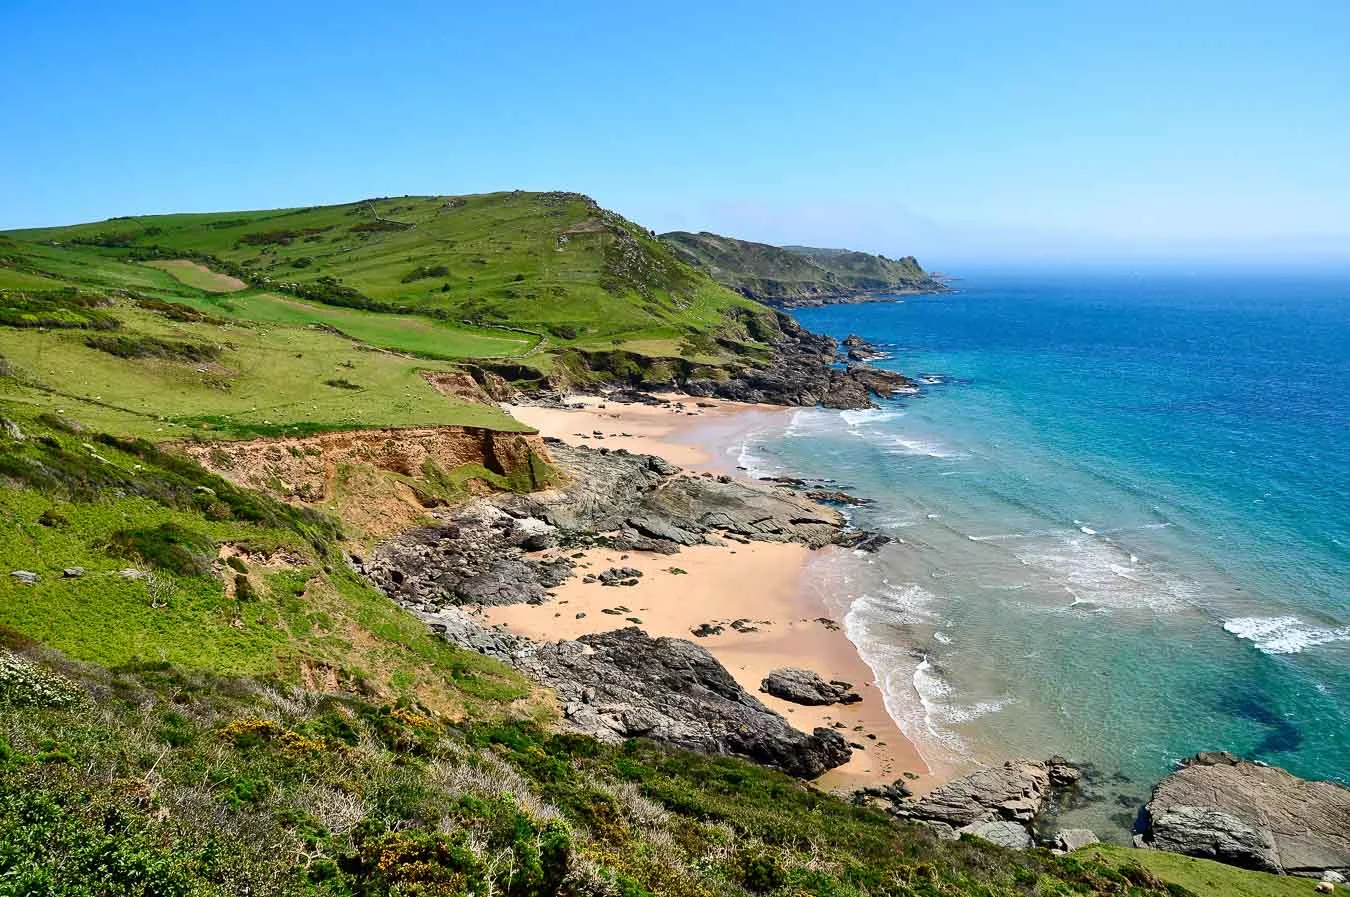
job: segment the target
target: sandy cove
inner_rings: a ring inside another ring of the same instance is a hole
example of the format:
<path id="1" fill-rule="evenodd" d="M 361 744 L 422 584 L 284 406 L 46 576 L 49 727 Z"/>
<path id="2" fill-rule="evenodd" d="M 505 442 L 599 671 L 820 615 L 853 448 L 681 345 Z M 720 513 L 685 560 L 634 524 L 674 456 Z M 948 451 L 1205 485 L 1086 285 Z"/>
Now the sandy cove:
<path id="1" fill-rule="evenodd" d="M 804 732 L 818 726 L 837 728 L 855 748 L 853 760 L 818 779 L 819 786 L 842 792 L 916 776 L 910 785 L 919 792 L 937 783 L 924 760 L 888 715 L 871 671 L 827 609 L 800 587 L 801 573 L 812 552 L 796 543 L 755 542 L 725 546 L 698 545 L 669 556 L 595 548 L 578 559 L 579 571 L 598 573 L 616 565 L 636 568 L 644 573 L 635 587 L 585 583 L 579 574 L 563 584 L 545 604 L 484 608 L 485 620 L 535 640 L 567 639 L 635 624 L 651 635 L 691 639 L 711 652 L 744 688 Z M 605 403 L 592 397 L 577 397 L 584 410 L 510 406 L 511 414 L 543 433 L 573 444 L 588 444 L 656 455 L 693 470 L 734 471 L 734 460 L 720 450 L 732 435 L 746 431 L 748 415 L 775 415 L 791 412 L 726 402 L 678 398 L 686 408 Z M 799 706 L 760 692 L 760 682 L 771 669 L 790 666 L 809 668 L 827 680 L 850 681 L 864 700 L 854 704 L 813 707 Z M 691 631 L 706 623 L 723 626 L 721 633 L 696 639 Z M 739 631 L 729 624 L 745 619 Z"/>

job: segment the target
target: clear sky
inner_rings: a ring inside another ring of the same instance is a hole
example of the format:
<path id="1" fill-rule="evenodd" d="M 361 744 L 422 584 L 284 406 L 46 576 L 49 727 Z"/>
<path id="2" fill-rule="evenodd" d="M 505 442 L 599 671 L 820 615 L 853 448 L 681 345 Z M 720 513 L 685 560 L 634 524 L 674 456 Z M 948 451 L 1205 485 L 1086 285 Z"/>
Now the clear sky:
<path id="1" fill-rule="evenodd" d="M 844 245 L 892 254 L 913 253 L 937 269 L 1005 260 L 1350 262 L 1350 3 L 1345 0 L 987 3 L 893 2 L 435 2 L 80 2 L 0 0 L 0 228 L 56 224 L 128 214 L 309 205 L 407 193 L 462 193 L 514 188 L 578 190 L 654 229 L 708 229 L 764 241 Z"/>

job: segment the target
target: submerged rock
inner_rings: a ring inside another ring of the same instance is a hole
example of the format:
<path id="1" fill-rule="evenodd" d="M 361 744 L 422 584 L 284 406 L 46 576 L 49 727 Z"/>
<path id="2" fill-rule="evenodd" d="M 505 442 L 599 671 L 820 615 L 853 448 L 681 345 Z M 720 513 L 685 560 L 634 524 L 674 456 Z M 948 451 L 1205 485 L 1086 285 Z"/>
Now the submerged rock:
<path id="1" fill-rule="evenodd" d="M 1155 789 L 1144 811 L 1142 842 L 1146 846 L 1270 872 L 1317 876 L 1327 871 L 1350 872 L 1350 789 L 1332 782 L 1303 780 L 1282 769 L 1243 761 L 1225 752 L 1206 752 L 1189 759 L 1181 769 L 1165 778 Z"/>

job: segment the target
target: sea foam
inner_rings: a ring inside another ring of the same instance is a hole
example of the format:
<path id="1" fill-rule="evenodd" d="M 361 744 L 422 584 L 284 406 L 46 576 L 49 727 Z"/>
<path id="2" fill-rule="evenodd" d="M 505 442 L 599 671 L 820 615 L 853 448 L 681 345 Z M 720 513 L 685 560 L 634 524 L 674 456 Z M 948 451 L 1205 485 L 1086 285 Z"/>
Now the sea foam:
<path id="1" fill-rule="evenodd" d="M 1308 648 L 1335 642 L 1350 641 L 1350 627 L 1321 627 L 1306 622 L 1295 616 L 1288 615 L 1277 617 L 1240 617 L 1224 621 L 1223 628 L 1239 638 L 1252 642 L 1258 650 L 1270 655 L 1297 654 Z"/>

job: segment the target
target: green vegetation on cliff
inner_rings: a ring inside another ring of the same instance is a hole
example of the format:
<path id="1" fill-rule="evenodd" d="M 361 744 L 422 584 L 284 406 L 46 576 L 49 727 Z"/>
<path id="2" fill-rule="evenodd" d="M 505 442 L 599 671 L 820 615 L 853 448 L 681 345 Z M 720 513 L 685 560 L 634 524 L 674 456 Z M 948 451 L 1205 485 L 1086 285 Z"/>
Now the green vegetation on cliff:
<path id="1" fill-rule="evenodd" d="M 66 227 L 16 231 L 0 237 L 0 287 L 30 288 L 93 276 L 110 286 L 105 259 L 130 263 L 112 278 L 126 288 L 165 288 L 168 281 L 193 290 L 199 301 L 219 305 L 235 317 L 253 320 L 256 296 L 265 296 L 256 319 L 301 318 L 313 304 L 419 319 L 422 329 L 370 339 L 377 345 L 441 357 L 513 356 L 560 346 L 592 349 L 634 343 L 646 354 L 682 355 L 682 345 L 721 340 L 713 355 L 733 358 L 738 343 L 756 344 L 754 318 L 762 331 L 774 329 L 769 311 L 727 290 L 684 262 L 646 230 L 578 194 L 515 192 L 469 196 L 384 198 L 324 207 L 247 212 L 141 216 Z M 493 334 L 499 343 L 440 348 L 426 328 L 430 322 L 478 336 Z M 342 329 L 328 314 L 311 319 Z M 205 264 L 214 274 L 191 267 L 190 260 Z M 279 311 L 277 296 L 291 300 Z"/>
<path id="2" fill-rule="evenodd" d="M 660 236 L 680 258 L 707 271 L 717 282 L 746 296 L 765 302 L 791 306 L 853 300 L 870 295 L 942 290 L 944 285 L 926 272 L 912 256 L 896 259 L 857 251 L 796 246 L 780 247 L 707 233 L 673 232 Z"/>

